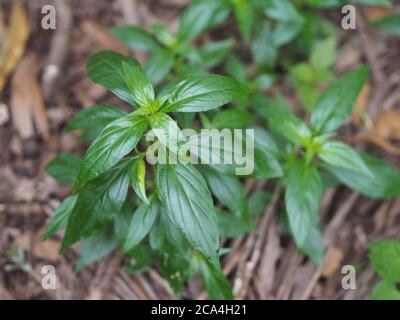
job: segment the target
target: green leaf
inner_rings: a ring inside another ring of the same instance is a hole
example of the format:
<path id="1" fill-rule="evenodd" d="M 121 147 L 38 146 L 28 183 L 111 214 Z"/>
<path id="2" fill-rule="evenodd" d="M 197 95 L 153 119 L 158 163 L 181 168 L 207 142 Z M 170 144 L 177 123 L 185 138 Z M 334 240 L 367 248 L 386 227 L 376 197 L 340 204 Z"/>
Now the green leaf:
<path id="1" fill-rule="evenodd" d="M 239 26 L 240 31 L 243 39 L 245 43 L 248 43 L 250 39 L 255 17 L 252 5 L 251 5 L 250 1 L 246 0 L 234 0 L 234 13 Z"/>
<path id="2" fill-rule="evenodd" d="M 310 140 L 311 136 L 311 132 L 309 128 L 305 125 L 303 121 L 294 115 L 288 112 L 280 111 L 275 109 L 271 109 L 268 114 L 268 123 L 271 129 L 276 132 L 280 134 L 290 141 L 291 141 L 297 144 L 304 145 Z"/>
<path id="3" fill-rule="evenodd" d="M 370 175 L 361 174 L 357 172 L 340 168 L 334 168 L 330 167 L 329 170 L 338 180 L 350 188 L 369 197 L 376 198 L 381 198 L 388 199 L 400 195 L 400 172 L 394 166 L 387 162 L 364 153 L 359 153 L 365 165 L 372 174 Z"/>
<path id="4" fill-rule="evenodd" d="M 305 242 L 300 249 L 304 253 L 311 258 L 311 260 L 318 264 L 322 263 L 324 256 L 324 247 L 320 231 L 318 227 L 319 226 L 314 226 L 309 232 Z"/>
<path id="5" fill-rule="evenodd" d="M 151 82 L 155 85 L 159 84 L 163 80 L 164 80 L 171 70 L 173 65 L 173 54 L 165 49 L 160 48 L 155 51 L 147 61 L 144 67 L 146 75 Z"/>
<path id="6" fill-rule="evenodd" d="M 261 29 L 257 33 L 257 35 L 251 45 L 251 51 L 253 60 L 257 66 L 265 66 L 272 67 L 276 62 L 278 54 L 278 51 L 276 47 L 273 43 L 272 35 L 271 31 L 266 25 L 262 25 Z"/>
<path id="7" fill-rule="evenodd" d="M 81 129 L 88 129 L 100 127 L 103 128 L 111 122 L 127 114 L 124 110 L 111 106 L 107 105 L 103 105 L 99 104 L 101 105 L 96 105 L 86 108 L 74 116 L 69 122 L 67 129 L 67 131 L 71 131 Z"/>
<path id="8" fill-rule="evenodd" d="M 201 277 L 210 299 L 227 300 L 234 299 L 231 286 L 229 282 L 224 275 L 220 267 L 216 267 L 201 257 L 198 258 Z"/>
<path id="9" fill-rule="evenodd" d="M 137 103 L 141 106 L 145 104 L 149 100 L 154 100 L 154 92 L 151 84 L 147 79 L 138 61 L 133 58 L 125 56 L 115 52 L 109 51 L 102 51 L 93 55 L 89 58 L 87 67 L 89 75 L 92 81 L 107 88 L 121 99 L 133 105 Z"/>
<path id="10" fill-rule="evenodd" d="M 247 68 L 246 64 L 235 55 L 231 54 L 228 58 L 225 64 L 225 69 L 227 73 L 236 79 L 240 81 L 244 82 L 248 81 L 248 77 Z"/>
<path id="11" fill-rule="evenodd" d="M 391 15 L 386 15 L 386 16 L 379 20 L 374 22 L 374 24 L 380 28 L 397 36 L 400 36 L 400 14 L 389 14 Z"/>
<path id="12" fill-rule="evenodd" d="M 303 19 L 299 12 L 297 10 L 295 6 L 288 0 L 272 0 L 267 2 L 268 4 L 265 10 L 266 15 L 271 18 L 280 21 L 303 21 Z"/>
<path id="13" fill-rule="evenodd" d="M 318 69 L 321 68 L 329 68 L 334 64 L 336 56 L 336 42 L 335 38 L 331 37 L 323 40 L 317 43 L 312 52 L 311 51 L 310 63 L 313 67 Z"/>
<path id="14" fill-rule="evenodd" d="M 240 181 L 237 177 L 224 175 L 219 172 L 205 166 L 201 170 L 212 192 L 220 202 L 232 212 L 238 216 L 242 218 L 242 223 L 249 223 L 248 208 L 246 196 L 244 188 Z"/>
<path id="15" fill-rule="evenodd" d="M 224 212 L 221 210 L 217 209 L 217 214 L 218 228 L 221 236 L 228 238 L 234 238 L 239 236 L 245 234 L 251 230 L 251 227 L 247 224 L 243 223 L 242 219 L 236 215 L 230 213 Z"/>
<path id="16" fill-rule="evenodd" d="M 338 128 L 347 117 L 351 114 L 352 108 L 361 90 L 367 79 L 368 73 L 368 67 L 363 67 L 347 73 L 334 82 L 322 96 L 318 102 L 311 116 L 311 126 L 314 131 L 318 133 L 326 133 L 331 132 Z"/>
<path id="17" fill-rule="evenodd" d="M 204 255 L 214 264 L 218 264 L 218 258 L 219 238 L 216 218 L 212 199 L 204 179 L 196 169 L 190 165 L 183 165 L 179 163 L 175 165 L 158 165 L 157 170 L 157 184 L 162 202 L 167 210 L 167 214 L 169 218 L 175 225 L 187 238 L 193 247 Z"/>
<path id="18" fill-rule="evenodd" d="M 248 202 L 249 206 L 249 213 L 251 217 L 253 217 L 262 214 L 266 208 L 272 196 L 271 193 L 263 191 L 254 191 L 249 198 Z"/>
<path id="19" fill-rule="evenodd" d="M 390 283 L 400 283 L 400 242 L 395 240 L 383 240 L 371 244 L 368 246 L 369 252 L 369 260 L 372 267 L 384 280 Z"/>
<path id="20" fill-rule="evenodd" d="M 133 188 L 135 192 L 140 198 L 143 201 L 148 204 L 148 200 L 146 194 L 145 183 L 145 179 L 146 169 L 144 159 L 141 157 L 133 161 L 130 173 L 130 183 Z"/>
<path id="21" fill-rule="evenodd" d="M 113 222 L 114 228 L 114 234 L 117 236 L 119 243 L 123 245 L 125 243 L 128 233 L 129 225 L 133 215 L 137 208 L 134 197 L 128 197 L 125 201 L 121 210 L 117 213 Z"/>
<path id="22" fill-rule="evenodd" d="M 84 241 L 81 249 L 79 253 L 79 257 L 75 267 L 76 272 L 80 272 L 83 268 L 99 260 L 108 254 L 117 247 L 117 240 L 113 232 L 113 228 L 109 226 L 96 233 L 88 239 Z"/>
<path id="23" fill-rule="evenodd" d="M 196 1 L 189 5 L 180 17 L 178 33 L 178 39 L 181 41 L 186 41 L 194 38 L 225 20 L 229 13 L 229 8 L 227 5 L 226 1 L 204 0 Z"/>
<path id="24" fill-rule="evenodd" d="M 380 282 L 376 284 L 372 291 L 371 298 L 373 300 L 400 300 L 400 292 L 397 288 L 395 284 L 388 282 L 384 281 L 380 281 Z"/>
<path id="25" fill-rule="evenodd" d="M 243 127 L 249 124 L 254 118 L 252 114 L 246 111 L 234 108 L 225 110 L 216 114 L 216 116 L 212 119 L 211 123 L 212 127 L 222 129 L 227 128 L 234 129 L 238 129 Z"/>
<path id="26" fill-rule="evenodd" d="M 73 195 L 68 197 L 59 205 L 51 219 L 48 225 L 44 234 L 44 240 L 48 239 L 52 236 L 58 231 L 66 227 L 68 220 L 77 200 L 78 195 Z"/>
<path id="27" fill-rule="evenodd" d="M 303 22 L 304 21 L 301 20 L 297 21 L 280 21 L 275 28 L 272 33 L 272 39 L 274 46 L 279 47 L 288 43 L 294 39 L 299 33 L 301 30 L 303 26 Z"/>
<path id="28" fill-rule="evenodd" d="M 129 257 L 131 258 L 125 266 L 124 265 L 123 271 L 129 274 L 133 274 L 144 271 L 157 261 L 158 256 L 149 246 L 147 242 L 142 242 L 132 250 L 129 253 Z"/>
<path id="29" fill-rule="evenodd" d="M 372 176 L 372 173 L 368 169 L 360 155 L 352 148 L 348 145 L 344 143 L 337 141 L 328 141 L 322 145 L 320 150 L 318 152 L 319 157 L 326 163 L 330 166 L 342 168 L 357 172 L 361 174 Z"/>
<path id="30" fill-rule="evenodd" d="M 207 75 L 205 76 L 196 76 L 187 78 L 179 82 L 165 98 L 167 99 L 167 105 L 163 111 L 166 112 L 176 111 L 181 112 L 198 112 L 211 110 L 238 99 L 247 93 L 247 89 L 244 85 L 232 78 L 218 75 Z"/>
<path id="31" fill-rule="evenodd" d="M 312 163 L 308 164 L 303 160 L 298 160 L 290 166 L 288 176 L 285 197 L 286 210 L 291 231 L 298 247 L 302 247 L 313 227 L 317 224 L 319 207 L 322 194 L 322 184 L 320 176 L 316 168 Z"/>
<path id="32" fill-rule="evenodd" d="M 47 173 L 49 175 L 59 182 L 63 184 L 68 184 L 73 183 L 76 177 L 81 163 L 81 159 L 73 154 L 67 153 L 62 153 L 53 159 L 46 165 L 45 170 Z"/>
<path id="33" fill-rule="evenodd" d="M 389 0 L 353 0 L 353 2 L 359 3 L 364 5 L 379 6 L 384 6 L 388 7 L 391 6 L 391 1 Z"/>
<path id="34" fill-rule="evenodd" d="M 232 48 L 234 43 L 233 39 L 229 38 L 221 41 L 213 42 L 208 43 L 199 49 L 199 53 L 201 57 L 202 62 L 205 68 L 209 69 L 217 65 L 222 61 Z"/>
<path id="35" fill-rule="evenodd" d="M 83 160 L 80 166 L 78 175 L 74 185 L 74 190 L 76 190 L 84 185 L 89 181 L 95 178 L 113 166 L 132 150 L 137 145 L 147 126 L 147 120 L 144 118 L 134 113 L 131 113 L 112 122 L 102 130 L 100 134 L 95 140 L 86 152 Z"/>
<path id="36" fill-rule="evenodd" d="M 109 171 L 90 182 L 83 188 L 79 194 L 77 201 L 69 218 L 61 249 L 62 252 L 68 247 L 78 241 L 89 237 L 94 234 L 97 230 L 113 220 L 117 213 L 119 213 L 124 203 L 127 193 L 129 182 L 129 178 L 127 165 L 130 161 L 123 161 Z"/>
<path id="37" fill-rule="evenodd" d="M 159 46 L 152 36 L 143 29 L 135 26 L 127 25 L 122 25 L 120 26 L 115 26 L 110 28 L 110 32 L 119 40 L 125 44 L 129 47 L 135 50 L 151 51 L 159 48 Z"/>
<path id="38" fill-rule="evenodd" d="M 156 219 L 158 213 L 159 207 L 157 201 L 153 198 L 148 204 L 144 203 L 136 210 L 129 224 L 129 227 L 127 233 L 127 237 L 121 252 L 126 253 L 131 250 L 141 242 L 146 236 L 150 231 Z"/>

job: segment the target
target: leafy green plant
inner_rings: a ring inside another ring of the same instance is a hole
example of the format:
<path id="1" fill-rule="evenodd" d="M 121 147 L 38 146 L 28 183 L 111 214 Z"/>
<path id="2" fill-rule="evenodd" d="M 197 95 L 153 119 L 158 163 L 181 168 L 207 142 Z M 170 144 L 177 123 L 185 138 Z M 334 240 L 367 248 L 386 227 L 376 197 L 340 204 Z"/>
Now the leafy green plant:
<path id="1" fill-rule="evenodd" d="M 285 215 L 283 219 L 288 231 L 293 237 L 299 249 L 310 255 L 313 260 L 320 261 L 323 256 L 323 246 L 318 228 L 318 212 L 326 178 L 330 176 L 356 191 L 373 198 L 389 198 L 400 194 L 400 173 L 395 167 L 384 161 L 363 153 L 358 152 L 345 143 L 333 139 L 336 130 L 350 114 L 354 103 L 367 78 L 368 70 L 365 66 L 344 75 L 333 83 L 321 97 L 311 115 L 309 124 L 305 123 L 286 108 L 268 105 L 265 114 L 270 128 L 277 141 L 282 141 L 278 150 L 272 152 L 280 161 L 284 171 L 284 177 L 279 179 L 285 190 L 284 194 L 285 202 Z"/>
<path id="2" fill-rule="evenodd" d="M 225 56 L 233 46 L 233 39 L 228 39 L 216 42 L 210 42 L 197 49 L 193 44 L 194 39 L 213 27 L 219 24 L 227 17 L 228 13 L 225 1 L 202 0 L 200 1 L 195 1 L 181 14 L 178 30 L 176 34 L 172 34 L 165 26 L 158 24 L 153 26 L 150 33 L 139 27 L 135 26 L 116 26 L 110 29 L 113 35 L 118 39 L 133 49 L 148 52 L 150 53 L 150 57 L 144 66 L 145 74 L 155 86 L 168 76 L 170 80 L 174 80 L 178 77 L 187 76 L 202 73 L 218 64 Z"/>
<path id="3" fill-rule="evenodd" d="M 304 107 L 308 111 L 312 111 L 320 96 L 320 88 L 325 86 L 333 80 L 334 74 L 332 68 L 334 64 L 336 55 L 336 42 L 334 38 L 328 38 L 319 42 L 318 42 L 312 51 L 308 63 L 300 63 L 290 67 L 290 73 L 293 84 Z"/>
<path id="4" fill-rule="evenodd" d="M 371 298 L 375 300 L 400 300 L 400 291 L 398 287 L 400 283 L 400 242 L 395 240 L 382 240 L 369 245 L 369 261 L 374 271 L 378 273 L 382 280 L 377 283 L 373 289 Z"/>
<path id="5" fill-rule="evenodd" d="M 232 298 L 230 287 L 221 270 L 219 262 L 219 240 L 220 232 L 230 235 L 248 231 L 252 227 L 248 213 L 248 205 L 240 180 L 231 174 L 234 164 L 204 165 L 196 169 L 193 165 L 180 162 L 153 165 L 150 169 L 145 160 L 147 144 L 142 140 L 149 127 L 154 131 L 162 148 L 177 153 L 170 143 L 175 137 L 168 131 L 171 126 L 179 131 L 176 123 L 167 113 L 172 112 L 199 112 L 217 108 L 246 94 L 247 89 L 244 85 L 230 77 L 215 75 L 197 76 L 183 79 L 175 85 L 164 95 L 156 97 L 153 87 L 136 60 L 110 51 L 103 51 L 90 57 L 87 68 L 90 77 L 94 82 L 103 86 L 134 107 L 135 111 L 128 113 L 111 106 L 97 105 L 86 109 L 75 116 L 69 124 L 69 130 L 91 131 L 96 128 L 97 136 L 82 159 L 69 154 L 62 154 L 48 164 L 47 172 L 62 183 L 73 183 L 73 194 L 64 200 L 57 210 L 46 231 L 45 238 L 49 238 L 62 228 L 66 229 L 61 248 L 61 252 L 80 240 L 84 240 L 77 266 L 77 271 L 102 257 L 118 246 L 132 258 L 125 269 L 130 272 L 140 271 L 159 260 L 160 269 L 178 295 L 185 281 L 195 272 L 199 270 L 211 298 Z M 266 179 L 281 175 L 281 167 L 271 155 L 256 146 L 254 178 Z M 209 187 L 217 198 L 231 213 L 215 210 Z M 252 201 L 253 208 L 260 207 L 259 203 L 268 199 L 260 195 Z M 235 230 L 225 224 L 230 219 L 239 225 Z M 135 194 L 129 192 L 130 186 Z"/>

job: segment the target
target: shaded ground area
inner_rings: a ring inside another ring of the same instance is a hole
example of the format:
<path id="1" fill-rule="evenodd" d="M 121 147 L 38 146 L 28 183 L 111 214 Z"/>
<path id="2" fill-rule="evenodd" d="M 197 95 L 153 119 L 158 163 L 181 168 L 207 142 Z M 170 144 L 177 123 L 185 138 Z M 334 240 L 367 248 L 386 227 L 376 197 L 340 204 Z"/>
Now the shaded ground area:
<path id="1" fill-rule="evenodd" d="M 44 173 L 44 165 L 57 153 L 64 151 L 82 154 L 85 147 L 78 143 L 73 135 L 64 132 L 67 121 L 78 111 L 97 102 L 121 105 L 121 101 L 91 83 L 86 74 L 85 67 L 87 57 L 96 51 L 106 48 L 134 54 L 114 40 L 105 30 L 114 24 L 131 23 L 147 27 L 158 21 L 175 29 L 180 12 L 188 2 L 183 0 L 135 1 L 116 0 L 29 1 L 31 35 L 22 61 L 0 96 L 0 298 L 21 299 L 37 298 L 44 299 L 169 299 L 175 297 L 156 269 L 132 276 L 122 272 L 123 259 L 117 252 L 77 274 L 73 271 L 78 249 L 72 249 L 62 256 L 57 255 L 61 237 L 56 237 L 46 242 L 41 240 L 45 226 L 57 205 L 69 194 L 69 189 L 61 186 Z M 366 263 L 366 246 L 368 242 L 383 238 L 400 238 L 400 199 L 377 201 L 365 198 L 342 188 L 328 190 L 324 198 L 320 212 L 325 244 L 327 249 L 325 260 L 321 266 L 316 265 L 297 252 L 291 239 L 281 233 L 277 218 L 282 203 L 271 201 L 259 221 L 259 227 L 249 234 L 223 244 L 233 249 L 222 261 L 225 271 L 233 285 L 236 298 L 257 299 L 275 298 L 280 299 L 344 299 L 367 298 L 376 279 Z M 367 150 L 400 166 L 400 149 L 396 140 L 400 139 L 400 116 L 396 113 L 400 107 L 400 42 L 394 38 L 378 33 L 367 26 L 364 18 L 356 31 L 344 33 L 340 39 L 341 48 L 337 59 L 336 68 L 338 73 L 366 62 L 372 65 L 372 76 L 357 105 L 370 114 L 370 125 L 362 125 L 356 114 L 341 132 L 341 137 L 361 150 Z M 40 29 L 40 8 L 49 2 L 54 3 L 59 11 L 57 31 Z M 348 291 L 341 289 L 341 267 L 346 264 L 355 265 L 359 271 L 357 278 L 357 290 Z M 59 282 L 57 290 L 43 290 L 41 286 L 41 267 L 48 264 L 55 265 Z M 183 298 L 206 298 L 198 278 L 193 278 L 185 289 Z M 286 80 L 282 79 L 270 92 L 282 90 L 287 98 L 295 104 L 296 99 Z M 270 183 L 246 181 L 247 193 L 260 189 L 274 189 Z M 237 32 L 228 22 L 211 35 L 217 37 Z M 9 7 L 6 3 L 0 21 L 7 22 Z M 363 13 L 367 15 L 380 14 L 377 10 Z M 144 55 L 136 52 L 136 57 L 143 61 Z M 4 36 L 3 29 L 0 22 L 0 39 Z"/>

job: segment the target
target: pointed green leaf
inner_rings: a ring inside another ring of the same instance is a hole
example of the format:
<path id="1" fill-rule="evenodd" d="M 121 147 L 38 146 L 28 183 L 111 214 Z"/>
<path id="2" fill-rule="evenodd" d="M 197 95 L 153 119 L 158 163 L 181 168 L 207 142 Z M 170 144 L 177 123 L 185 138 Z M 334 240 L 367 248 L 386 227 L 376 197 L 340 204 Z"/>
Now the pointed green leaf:
<path id="1" fill-rule="evenodd" d="M 369 250 L 369 260 L 372 267 L 382 278 L 388 282 L 395 283 L 400 283 L 400 242 L 395 240 L 383 240 L 370 244 L 368 248 Z"/>
<path id="2" fill-rule="evenodd" d="M 187 78 L 179 82 L 165 98 L 167 100 L 167 104 L 163 111 L 168 112 L 174 111 L 181 112 L 199 112 L 214 109 L 226 104 L 232 101 L 237 100 L 247 93 L 247 88 L 235 79 L 229 77 L 217 75 L 205 75 L 203 76 L 196 76 Z"/>
<path id="3" fill-rule="evenodd" d="M 303 246 L 312 228 L 317 224 L 319 207 L 322 194 L 322 184 L 319 173 L 313 164 L 308 164 L 303 160 L 299 160 L 292 164 L 289 169 L 285 197 L 286 210 L 291 231 L 296 242 L 299 247 Z"/>
<path id="4" fill-rule="evenodd" d="M 73 183 L 76 177 L 81 163 L 81 159 L 73 154 L 67 153 L 62 153 L 56 157 L 47 164 L 45 169 L 48 174 L 59 182 L 63 184 L 68 184 Z"/>
<path id="5" fill-rule="evenodd" d="M 74 185 L 74 191 L 85 185 L 89 181 L 95 178 L 113 166 L 132 150 L 137 145 L 147 126 L 147 122 L 146 119 L 133 113 L 132 113 L 111 122 L 106 128 L 105 127 L 86 152 L 80 167 L 78 175 Z"/>
<path id="6" fill-rule="evenodd" d="M 175 225 L 185 235 L 192 246 L 203 254 L 214 264 L 218 264 L 218 259 L 219 237 L 216 218 L 212 199 L 206 183 L 204 179 L 194 167 L 190 165 L 183 165 L 179 163 L 175 165 L 170 164 L 157 166 L 157 183 L 161 199 L 163 204 L 167 210 L 168 217 Z"/>
<path id="7" fill-rule="evenodd" d="M 134 161 L 133 161 L 130 173 L 130 183 L 133 188 L 135 192 L 141 199 L 143 201 L 148 204 L 148 200 L 146 195 L 145 180 L 146 169 L 144 159 L 141 157 Z"/>

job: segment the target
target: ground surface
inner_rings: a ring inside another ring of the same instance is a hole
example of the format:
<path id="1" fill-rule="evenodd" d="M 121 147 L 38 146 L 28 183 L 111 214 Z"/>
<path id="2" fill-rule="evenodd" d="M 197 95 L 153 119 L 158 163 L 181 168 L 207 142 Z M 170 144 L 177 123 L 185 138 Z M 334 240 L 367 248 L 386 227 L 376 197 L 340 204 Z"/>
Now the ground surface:
<path id="1" fill-rule="evenodd" d="M 174 29 L 179 13 L 188 1 L 168 0 L 153 1 L 95 0 L 43 1 L 37 0 L 29 2 L 31 34 L 23 61 L 0 95 L 0 298 L 21 299 L 37 298 L 44 299 L 166 299 L 173 298 L 171 291 L 155 269 L 132 277 L 121 271 L 123 260 L 117 252 L 77 275 L 73 271 L 78 249 L 70 250 L 63 256 L 57 255 L 61 237 L 56 237 L 47 242 L 41 241 L 44 228 L 55 208 L 70 190 L 59 185 L 45 174 L 43 169 L 48 160 L 61 151 L 82 153 L 84 149 L 72 135 L 64 132 L 67 121 L 78 111 L 99 101 L 120 104 L 118 100 L 90 82 L 85 71 L 85 61 L 90 54 L 101 49 L 127 50 L 109 37 L 105 30 L 113 24 L 130 23 L 148 26 L 159 20 Z M 224 270 L 234 285 L 235 296 L 239 298 L 258 299 L 272 298 L 281 299 L 342 299 L 367 298 L 376 279 L 366 263 L 366 243 L 376 239 L 400 236 L 400 199 L 381 201 L 367 199 L 344 188 L 328 191 L 324 198 L 320 212 L 327 252 L 324 264 L 317 266 L 297 253 L 292 241 L 281 234 L 276 220 L 281 203 L 271 202 L 255 231 L 230 243 L 233 250 L 223 260 Z M 400 107 L 400 41 L 380 34 L 362 25 L 358 30 L 341 36 L 341 48 L 337 61 L 337 71 L 341 72 L 364 62 L 372 63 L 372 77 L 359 102 L 362 107 L 369 112 L 374 125 L 373 130 L 360 125 L 355 117 L 341 133 L 344 139 L 352 143 L 359 149 L 366 149 L 395 164 L 400 165 L 400 149 L 396 147 L 396 139 L 400 139 L 400 120 L 396 112 Z M 39 28 L 39 7 L 50 2 L 55 3 L 60 13 L 57 31 L 46 31 Z M 357 277 L 357 290 L 348 291 L 341 289 L 341 267 L 346 264 L 356 265 L 360 271 Z M 40 269 L 47 264 L 55 265 L 59 282 L 57 290 L 42 290 Z M 184 298 L 206 298 L 196 277 L 189 283 L 184 293 Z M 260 188 L 271 188 L 269 184 L 247 181 L 248 193 Z M 17 264 L 18 253 L 10 254 L 10 248 L 23 248 L 24 257 Z M 45 67 L 51 64 L 55 64 L 60 71 L 56 77 Z M 286 90 L 287 83 L 283 79 L 279 84 L 291 100 L 290 90 Z M 6 3 L 1 20 L 7 21 L 9 7 Z M 0 22 L 0 39 L 5 36 Z M 222 28 L 221 33 L 230 33 Z"/>

